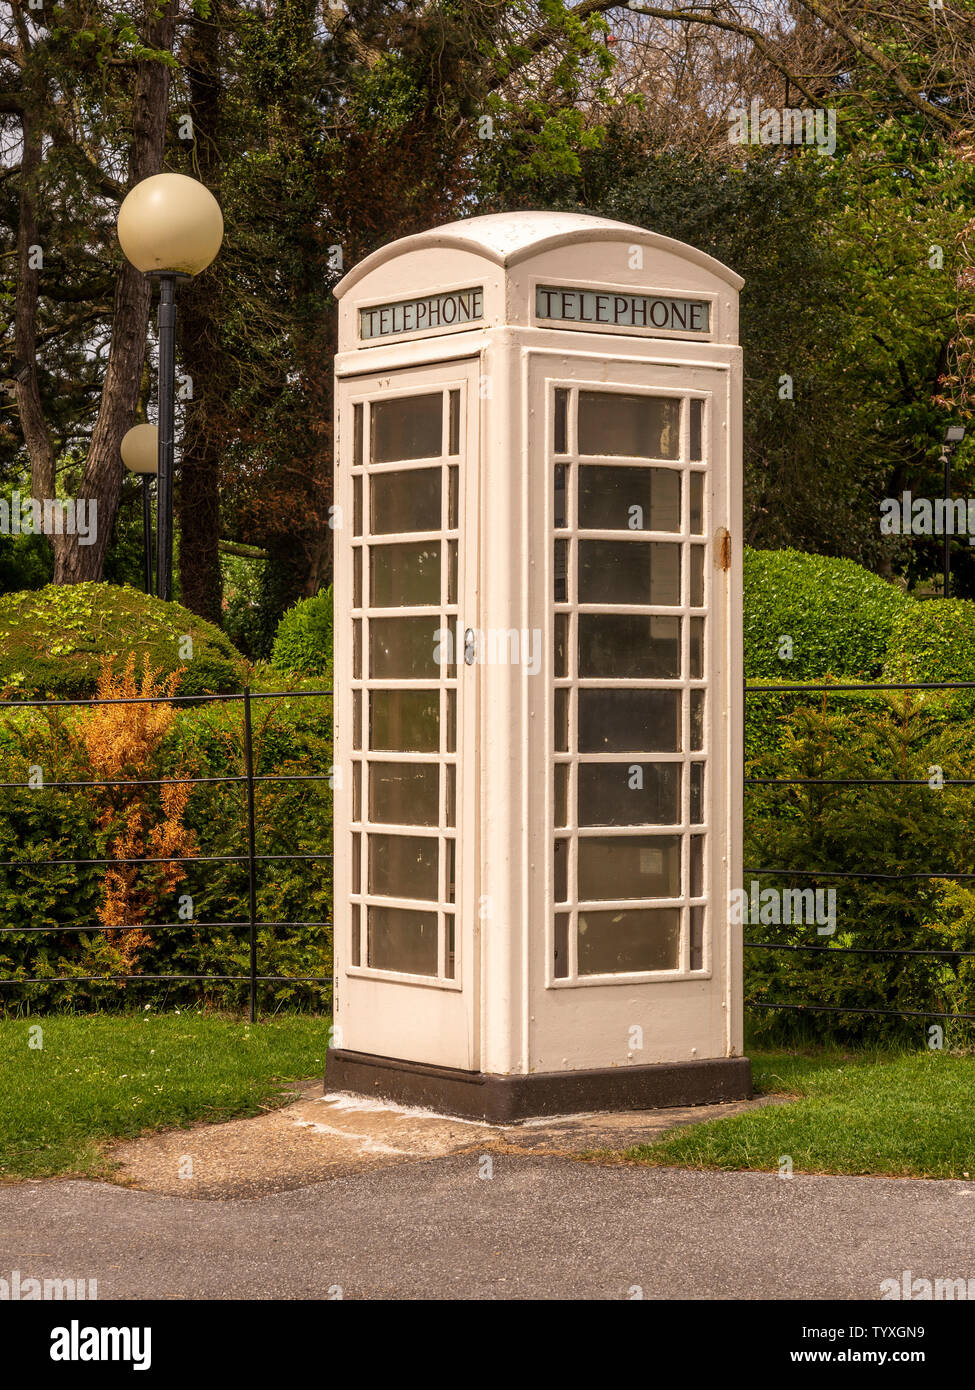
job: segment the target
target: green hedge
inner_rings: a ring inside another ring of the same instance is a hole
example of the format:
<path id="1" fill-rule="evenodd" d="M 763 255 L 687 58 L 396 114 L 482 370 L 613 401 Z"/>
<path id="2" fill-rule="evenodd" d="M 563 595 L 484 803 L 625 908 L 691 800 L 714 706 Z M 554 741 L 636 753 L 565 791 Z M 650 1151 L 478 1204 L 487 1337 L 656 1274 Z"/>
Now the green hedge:
<path id="1" fill-rule="evenodd" d="M 318 595 L 301 601 L 284 613 L 278 626 L 271 655 L 271 665 L 279 671 L 309 676 L 331 677 L 333 649 L 333 592 L 330 586 Z"/>
<path id="2" fill-rule="evenodd" d="M 893 585 L 851 561 L 788 550 L 766 551 L 746 549 L 744 557 L 744 661 L 747 680 L 820 680 L 828 676 L 872 679 L 882 671 L 895 622 L 916 612 L 920 605 Z"/>
<path id="3" fill-rule="evenodd" d="M 96 922 L 104 867 L 42 868 L 0 868 L 0 922 L 16 930 L 0 935 L 0 977 L 125 973 L 105 933 L 66 930 Z M 332 799 L 328 780 L 262 784 L 256 788 L 257 854 L 286 856 L 258 865 L 258 915 L 263 923 L 328 921 L 331 917 L 332 867 L 330 858 L 308 862 L 287 858 L 295 854 L 332 855 Z M 176 924 L 153 935 L 136 964 L 140 972 L 167 974 L 245 974 L 249 966 L 247 863 L 221 862 L 187 866 L 187 879 L 155 904 L 154 922 Z M 0 822 L 0 859 L 105 859 L 109 832 L 98 824 L 98 803 L 87 791 L 29 790 L 6 792 Z M 291 695 L 254 704 L 254 745 L 257 773 L 329 773 L 332 760 L 331 700 Z M 241 706 L 237 701 L 181 708 L 153 764 L 142 776 L 239 776 L 243 768 Z M 26 781 L 29 765 L 42 765 L 47 780 L 82 780 L 92 776 L 71 734 L 83 712 L 4 711 L 0 704 L 0 781 Z M 134 1003 L 207 999 L 225 1006 L 240 1006 L 247 998 L 247 984 L 102 986 L 81 983 L 0 989 L 0 1007 L 117 1007 Z M 242 782 L 194 786 L 185 822 L 196 833 L 199 856 L 239 856 L 247 853 L 245 788 Z M 262 925 L 259 929 L 259 973 L 267 975 L 331 975 L 331 929 L 312 926 L 289 928 Z M 329 987 L 278 983 L 260 987 L 262 1008 L 292 1000 L 326 1006 Z M 180 898 L 187 893 L 193 898 L 193 920 L 180 920 Z M 158 789 L 149 788 L 145 796 L 154 821 L 160 815 Z M 202 922 L 238 924 L 204 929 Z"/>
<path id="4" fill-rule="evenodd" d="M 131 588 L 98 583 L 83 583 L 14 593 L 0 597 L 0 690 L 7 698 L 56 697 L 85 697 L 93 695 L 104 657 L 113 655 L 117 671 L 134 652 L 137 676 L 141 675 L 144 656 L 165 675 L 178 668 L 182 673 L 179 694 L 239 692 L 248 681 L 248 665 L 219 629 L 175 603 L 165 603 Z"/>
<path id="5" fill-rule="evenodd" d="M 915 681 L 975 681 L 975 602 L 961 599 L 931 599 L 914 605 L 913 609 L 896 617 L 890 639 L 882 679 L 892 682 Z M 953 712 L 963 715 L 975 713 L 975 690 L 925 694 L 921 697 L 946 714 Z"/>

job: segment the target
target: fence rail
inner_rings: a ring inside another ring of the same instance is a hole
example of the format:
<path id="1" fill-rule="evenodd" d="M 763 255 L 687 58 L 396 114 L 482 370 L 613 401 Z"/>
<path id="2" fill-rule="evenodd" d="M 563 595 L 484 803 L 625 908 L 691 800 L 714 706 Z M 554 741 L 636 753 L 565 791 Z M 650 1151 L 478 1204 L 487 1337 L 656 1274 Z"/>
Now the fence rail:
<path id="1" fill-rule="evenodd" d="M 29 871 L 33 869 L 187 864 L 247 864 L 247 917 L 234 920 L 121 924 L 117 926 L 72 924 L 34 927 L 0 927 L 0 937 L 9 934 L 83 933 L 117 931 L 163 932 L 192 926 L 198 931 L 239 928 L 247 935 L 248 972 L 235 974 L 149 973 L 0 977 L 0 986 L 151 982 L 162 983 L 247 983 L 251 1021 L 256 1021 L 258 985 L 276 983 L 332 985 L 332 976 L 260 974 L 258 929 L 329 928 L 332 920 L 266 921 L 258 917 L 258 866 L 269 863 L 332 861 L 332 853 L 258 854 L 254 795 L 259 785 L 330 781 L 331 772 L 256 773 L 254 758 L 252 707 L 256 701 L 320 698 L 333 695 L 331 690 L 254 692 L 248 688 L 241 692 L 209 695 L 101 697 L 48 700 L 3 700 L 0 708 L 88 708 L 101 706 L 150 704 L 195 706 L 220 703 L 241 703 L 244 771 L 235 775 L 48 782 L 36 790 L 55 791 L 91 788 L 234 785 L 243 787 L 247 848 L 245 853 L 221 855 L 91 858 L 0 859 L 0 868 Z M 975 681 L 749 684 L 743 686 L 746 700 L 759 696 L 975 689 Z M 945 869 L 908 871 L 807 869 L 769 867 L 745 868 L 745 875 L 843 881 L 975 881 L 975 872 Z M 856 947 L 745 940 L 745 950 L 942 959 L 974 958 L 975 951 L 900 947 Z M 746 1000 L 747 1008 L 817 1013 L 974 1020 L 975 1014 L 843 1006 L 754 998 Z M 744 778 L 744 791 L 753 786 L 885 786 L 900 788 L 928 785 L 926 779 L 842 778 Z M 0 782 L 0 792 L 32 789 L 24 782 Z M 975 779 L 945 779 L 942 786 L 975 787 Z"/>
<path id="2" fill-rule="evenodd" d="M 332 853 L 257 854 L 255 790 L 258 785 L 330 781 L 330 772 L 257 774 L 254 759 L 252 708 L 254 701 L 311 699 L 331 696 L 332 690 L 254 692 L 248 687 L 242 692 L 207 695 L 100 697 L 47 700 L 3 700 L 0 708 L 84 708 L 139 704 L 195 706 L 239 702 L 242 706 L 242 722 L 244 770 L 241 774 L 201 777 L 51 781 L 34 788 L 28 783 L 0 782 L 0 791 L 11 790 L 43 792 L 87 788 L 156 787 L 175 785 L 238 785 L 245 789 L 246 854 L 116 857 L 100 859 L 62 858 L 33 859 L 28 856 L 0 861 L 0 867 L 27 871 L 43 867 L 93 867 L 230 863 L 247 864 L 248 915 L 244 920 L 109 925 L 69 924 L 35 927 L 0 927 L 0 935 L 129 931 L 159 932 L 194 927 L 198 932 L 239 927 L 246 932 L 249 966 L 247 973 L 219 974 L 139 973 L 54 976 L 16 976 L 0 978 L 0 987 L 78 983 L 184 982 L 247 983 L 249 988 L 249 1017 L 256 1023 L 258 985 L 266 983 L 295 983 L 332 984 L 332 976 L 303 975 L 295 976 L 259 974 L 258 928 L 286 929 L 328 927 L 331 921 L 263 921 L 257 912 L 258 866 L 265 863 L 332 861 Z"/>
<path id="3" fill-rule="evenodd" d="M 775 684 L 750 684 L 744 681 L 745 702 L 756 695 L 858 693 L 866 694 L 892 691 L 975 690 L 975 681 L 946 681 L 859 683 L 837 682 Z M 944 879 L 958 882 L 975 880 L 975 872 L 947 870 L 889 872 L 745 867 L 742 875 L 860 881 L 900 881 Z M 787 951 L 961 959 L 975 957 L 975 951 L 929 948 L 841 947 L 826 945 L 744 941 L 744 948 L 750 950 Z M 974 1013 L 948 1013 L 935 1011 L 862 1008 L 749 998 L 745 1002 L 747 1008 L 845 1014 L 937 1018 L 951 1020 L 975 1020 Z M 886 786 L 899 788 L 930 785 L 928 779 L 838 778 L 749 778 L 743 778 L 746 793 L 749 786 Z M 940 786 L 975 787 L 975 779 L 945 779 Z"/>

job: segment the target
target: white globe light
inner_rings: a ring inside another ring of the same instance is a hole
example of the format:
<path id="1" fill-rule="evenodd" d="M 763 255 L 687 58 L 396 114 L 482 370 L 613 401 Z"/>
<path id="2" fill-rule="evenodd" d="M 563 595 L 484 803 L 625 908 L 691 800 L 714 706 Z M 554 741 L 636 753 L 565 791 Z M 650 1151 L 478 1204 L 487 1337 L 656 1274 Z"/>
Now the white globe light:
<path id="1" fill-rule="evenodd" d="M 123 462 L 130 471 L 137 474 L 156 475 L 158 468 L 158 430 L 156 425 L 149 423 L 142 423 L 131 428 L 122 439 L 120 449 Z"/>
<path id="2" fill-rule="evenodd" d="M 143 180 L 131 189 L 122 203 L 117 226 L 119 241 L 128 260 L 141 272 L 178 272 L 194 275 L 206 268 L 218 254 L 223 238 L 223 219 L 219 205 L 211 192 L 198 181 L 180 174 L 162 173 Z"/>

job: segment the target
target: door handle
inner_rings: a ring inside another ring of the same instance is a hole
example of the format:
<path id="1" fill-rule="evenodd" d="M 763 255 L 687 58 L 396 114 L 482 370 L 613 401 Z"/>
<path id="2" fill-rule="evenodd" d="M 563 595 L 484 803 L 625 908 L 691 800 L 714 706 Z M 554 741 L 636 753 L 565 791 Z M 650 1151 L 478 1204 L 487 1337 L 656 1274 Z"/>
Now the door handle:
<path id="1" fill-rule="evenodd" d="M 466 628 L 464 638 L 464 658 L 465 664 L 469 666 L 473 665 L 476 658 L 476 637 L 473 629 Z"/>

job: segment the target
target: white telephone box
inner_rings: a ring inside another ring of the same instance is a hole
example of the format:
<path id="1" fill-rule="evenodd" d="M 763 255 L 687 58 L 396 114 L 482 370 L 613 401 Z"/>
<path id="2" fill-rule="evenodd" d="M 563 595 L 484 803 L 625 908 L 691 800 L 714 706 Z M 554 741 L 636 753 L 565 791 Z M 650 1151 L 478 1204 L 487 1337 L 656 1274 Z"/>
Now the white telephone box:
<path id="1" fill-rule="evenodd" d="M 738 276 L 698 250 L 636 227 L 579 214 L 521 213 L 467 219 L 398 241 L 369 256 L 341 281 L 337 382 L 335 585 L 335 1045 L 329 1052 L 325 1085 L 494 1120 L 580 1110 L 701 1103 L 750 1094 L 750 1065 L 742 1055 L 741 928 L 729 923 L 729 892 L 740 885 L 741 755 L 741 361 L 737 338 Z"/>

